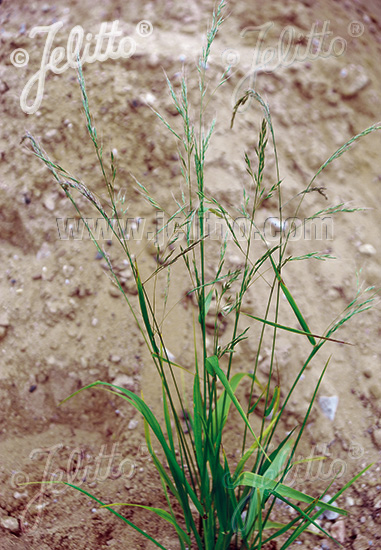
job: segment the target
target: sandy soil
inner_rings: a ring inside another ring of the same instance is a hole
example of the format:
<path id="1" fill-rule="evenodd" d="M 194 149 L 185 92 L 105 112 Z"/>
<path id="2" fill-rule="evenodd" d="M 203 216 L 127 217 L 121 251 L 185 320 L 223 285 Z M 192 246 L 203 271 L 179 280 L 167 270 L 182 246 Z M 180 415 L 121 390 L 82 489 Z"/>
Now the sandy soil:
<path id="1" fill-rule="evenodd" d="M 70 31 L 76 24 L 95 34 L 101 22 L 119 21 L 119 28 L 137 42 L 133 57 L 84 65 L 89 101 L 106 151 L 117 149 L 119 191 L 129 205 L 128 217 L 147 219 L 148 230 L 155 231 L 155 215 L 138 193 L 132 175 L 144 184 L 167 207 L 173 204 L 171 193 L 178 193 L 181 177 L 174 140 L 147 105 L 147 101 L 175 125 L 179 124 L 164 81 L 163 67 L 177 88 L 183 62 L 190 77 L 191 98 L 197 87 L 195 67 L 213 5 L 212 1 L 98 2 L 3 0 L 0 6 L 0 160 L 0 340 L 0 447 L 0 549 L 68 550 L 155 547 L 105 510 L 100 510 L 82 494 L 57 486 L 19 486 L 23 481 L 62 480 L 72 482 L 108 501 L 127 501 L 157 506 L 162 502 L 158 480 L 144 444 L 142 422 L 129 407 L 99 391 L 90 391 L 59 407 L 58 403 L 73 391 L 97 379 L 118 383 L 139 392 L 159 411 L 158 383 L 138 332 L 121 296 L 114 289 L 90 239 L 61 239 L 64 220 L 75 217 L 72 207 L 45 169 L 19 142 L 27 129 L 39 139 L 51 157 L 101 194 L 102 181 L 86 131 L 74 69 L 56 75 L 48 72 L 42 103 L 35 114 L 24 113 L 19 99 L 25 85 L 40 66 L 45 36 L 28 37 L 31 28 L 63 21 L 53 45 L 65 46 Z M 293 47 L 305 45 L 308 31 L 329 21 L 329 32 L 323 51 L 338 37 L 333 55 L 303 59 L 258 76 L 256 86 L 270 104 L 275 126 L 286 200 L 303 189 L 324 160 L 349 138 L 380 119 L 381 5 L 376 1 L 277 1 L 267 2 L 231 1 L 229 15 L 215 43 L 209 69 L 211 77 L 232 62 L 231 78 L 219 91 L 210 107 L 218 122 L 209 154 L 206 185 L 221 200 L 234 205 L 246 178 L 242 152 L 252 150 L 257 138 L 258 113 L 254 106 L 238 117 L 233 130 L 229 130 L 232 101 L 248 83 L 258 36 L 247 28 L 272 22 L 262 48 L 278 47 L 282 30 L 291 25 L 295 32 Z M 355 346 L 329 345 L 318 361 L 312 365 L 295 396 L 285 427 L 291 429 L 302 417 L 325 360 L 334 353 L 318 396 L 339 398 L 334 420 L 329 420 L 317 404 L 300 448 L 300 457 L 325 454 L 328 461 L 311 471 L 298 471 L 295 481 L 314 494 L 332 481 L 336 490 L 370 462 L 376 463 L 339 502 L 351 512 L 349 518 L 322 523 L 347 549 L 381 548 L 381 458 L 380 310 L 378 306 L 350 322 L 339 334 Z M 346 307 L 356 293 L 356 271 L 363 285 L 380 287 L 380 136 L 376 132 L 353 146 L 352 151 L 331 165 L 318 179 L 328 198 L 313 192 L 306 201 L 300 216 L 343 202 L 367 211 L 336 216 L 328 238 L 294 241 L 289 250 L 295 255 L 307 250 L 321 250 L 337 257 L 333 262 L 293 262 L 285 279 L 315 332 L 323 332 L 330 321 Z M 191 368 L 192 357 L 186 309 L 193 306 L 175 300 L 189 289 L 181 271 L 174 274 L 165 331 L 169 350 Z M 278 359 L 280 381 L 285 388 L 292 382 L 305 349 L 299 340 L 281 335 Z M 146 512 L 129 509 L 124 514 L 173 550 L 177 547 L 172 531 Z M 133 244 L 144 273 L 155 268 L 155 258 L 145 236 Z M 113 241 L 105 246 L 122 276 L 133 303 L 135 297 L 121 253 Z M 9 60 L 12 50 L 24 47 L 30 54 L 29 65 L 16 69 Z M 251 368 L 254 350 L 248 340 L 241 345 L 238 357 L 244 371 Z M 300 546 L 307 549 L 331 549 L 334 544 L 311 534 Z M 138 35 L 137 24 L 146 19 L 154 26 L 150 36 Z M 233 416 L 231 423 L 231 455 L 240 447 Z M 253 293 L 248 309 L 254 313 L 262 298 Z M 275 214 L 271 200 L 261 214 L 263 220 Z M 263 354 L 260 373 L 265 377 L 269 359 Z"/>

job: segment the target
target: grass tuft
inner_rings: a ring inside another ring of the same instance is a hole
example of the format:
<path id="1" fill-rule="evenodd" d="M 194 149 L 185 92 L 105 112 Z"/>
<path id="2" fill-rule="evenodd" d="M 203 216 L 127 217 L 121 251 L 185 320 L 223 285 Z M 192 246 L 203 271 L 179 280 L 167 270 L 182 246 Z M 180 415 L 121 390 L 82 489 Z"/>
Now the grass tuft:
<path id="1" fill-rule="evenodd" d="M 278 540 L 281 550 L 287 548 L 312 525 L 328 537 L 332 538 L 316 521 L 326 509 L 346 516 L 346 511 L 332 504 L 366 469 L 353 478 L 327 502 L 322 501 L 325 491 L 317 486 L 314 497 L 287 485 L 287 474 L 296 466 L 295 453 L 306 426 L 319 387 L 329 361 L 324 364 L 303 421 L 285 437 L 281 437 L 281 423 L 288 411 L 290 399 L 307 368 L 327 341 L 346 343 L 331 337 L 346 323 L 372 306 L 375 291 L 359 288 L 356 296 L 322 335 L 310 329 L 305 316 L 285 282 L 287 265 L 290 260 L 331 259 L 329 254 L 313 252 L 294 257 L 286 256 L 291 230 L 279 233 L 279 242 L 271 248 L 256 222 L 263 201 L 271 197 L 277 201 L 280 224 L 282 228 L 282 189 L 275 135 L 269 106 L 255 90 L 248 90 L 233 108 L 231 126 L 238 119 L 239 108 L 253 97 L 264 114 L 256 148 L 244 153 L 244 166 L 251 179 L 250 190 L 244 190 L 243 203 L 233 211 L 205 191 L 205 164 L 216 121 L 207 119 L 208 105 L 227 77 L 222 73 L 218 87 L 209 93 L 207 70 L 212 44 L 223 22 L 225 3 L 221 1 L 214 13 L 197 69 L 199 78 L 199 103 L 194 123 L 185 75 L 178 95 L 166 75 L 169 93 L 181 118 L 182 130 L 172 127 L 160 114 L 156 113 L 178 144 L 181 170 L 187 189 L 168 219 L 163 231 L 176 219 L 176 225 L 170 240 L 171 249 L 157 257 L 158 265 L 151 275 L 143 279 L 118 215 L 119 199 L 115 191 L 116 171 L 112 154 L 110 165 L 105 160 L 91 113 L 82 70 L 78 64 L 78 77 L 88 134 L 93 145 L 107 194 L 107 200 L 101 199 L 82 181 L 51 160 L 31 134 L 25 136 L 37 158 L 45 164 L 83 221 L 95 245 L 104 258 L 114 282 L 120 290 L 143 337 L 157 372 L 163 406 L 163 423 L 159 422 L 143 398 L 128 390 L 98 380 L 79 391 L 95 387 L 115 394 L 137 410 L 144 420 L 146 442 L 161 483 L 166 509 L 130 503 L 105 504 L 79 487 L 74 487 L 109 510 L 162 549 L 160 542 L 115 511 L 114 507 L 130 506 L 142 507 L 160 517 L 177 535 L 181 549 L 218 550 L 238 549 L 259 550 L 268 542 Z M 163 328 L 173 269 L 181 261 L 189 276 L 189 296 L 192 300 L 194 369 L 190 371 L 174 361 L 166 346 Z M 75 197 L 80 194 L 103 218 L 126 256 L 136 285 L 137 302 L 132 303 L 119 280 L 117 272 L 87 222 Z M 303 340 L 309 349 L 289 390 L 281 389 L 276 366 L 279 331 L 286 331 Z M 295 219 L 306 195 L 314 190 L 324 195 L 324 189 L 315 185 L 316 177 L 331 163 L 347 151 L 354 142 L 381 127 L 374 125 L 352 138 L 323 163 L 306 188 L 298 194 Z M 229 423 L 232 416 L 241 422 L 242 448 L 236 466 L 228 457 Z M 267 290 L 265 311 L 254 315 L 245 312 L 246 300 L 259 281 L 265 281 Z M 235 352 L 246 339 L 252 339 L 257 349 L 251 372 L 240 372 Z M 215 254 L 216 243 L 207 232 L 206 217 L 212 214 L 225 223 L 225 234 L 219 243 L 219 253 Z M 271 348 L 267 383 L 261 383 L 257 376 L 259 356 L 265 344 Z M 164 315 L 160 321 L 155 314 L 155 299 L 147 282 L 153 279 L 156 287 L 163 285 Z M 359 211 L 341 203 L 312 214 L 309 218 Z M 295 512 L 288 521 L 279 521 L 276 504 L 280 499 Z M 245 217 L 248 229 L 244 242 L 234 222 L 235 210 Z M 154 210 L 163 210 L 144 185 L 135 180 L 143 196 Z M 234 247 L 242 265 L 231 271 L 225 264 Z M 282 295 L 295 323 L 281 322 L 281 301 Z M 269 147 L 275 159 L 275 173 L 269 178 L 265 170 Z M 241 383 L 248 388 L 248 401 L 243 403 L 236 395 Z M 254 234 L 259 234 L 265 250 L 253 246 Z M 189 377 L 190 393 L 181 388 L 183 376 Z M 259 330 L 253 334 L 247 324 L 248 317 L 252 319 Z M 153 437 L 162 455 L 154 450 Z M 175 505 L 183 511 L 180 519 Z M 214 267 L 210 259 L 216 258 Z"/>

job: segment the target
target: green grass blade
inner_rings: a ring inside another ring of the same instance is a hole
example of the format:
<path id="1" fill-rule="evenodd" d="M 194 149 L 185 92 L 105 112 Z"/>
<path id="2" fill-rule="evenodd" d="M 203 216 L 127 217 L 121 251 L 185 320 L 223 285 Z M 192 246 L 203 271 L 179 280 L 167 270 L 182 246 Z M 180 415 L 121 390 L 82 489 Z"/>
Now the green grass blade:
<path id="1" fill-rule="evenodd" d="M 166 393 L 164 386 L 163 384 L 162 386 L 163 402 L 164 416 L 167 434 L 170 447 L 172 453 L 175 453 L 175 450 L 172 429 L 171 422 L 168 405 Z"/>
<path id="2" fill-rule="evenodd" d="M 116 386 L 107 382 L 97 381 L 82 388 L 63 401 L 65 401 L 84 390 L 99 386 L 105 386 L 113 389 L 108 391 L 126 400 L 133 406 L 134 406 L 147 422 L 158 440 L 164 452 L 176 486 L 180 499 L 184 506 L 184 511 L 193 524 L 189 504 L 187 507 L 188 495 L 200 514 L 203 515 L 204 511 L 195 493 L 186 478 L 184 473 L 178 463 L 175 456 L 168 445 L 158 421 L 152 412 L 143 400 L 134 393 L 124 388 Z"/>
<path id="3" fill-rule="evenodd" d="M 211 303 L 213 295 L 214 290 L 212 288 L 208 294 L 205 299 L 204 306 L 204 318 L 205 318 L 209 310 Z M 199 322 L 201 325 L 201 313 L 199 316 Z M 204 285 L 203 285 L 204 287 L 206 286 Z"/>
<path id="4" fill-rule="evenodd" d="M 111 512 L 111 507 L 118 506 L 126 506 L 145 509 L 146 510 L 151 511 L 157 515 L 161 518 L 170 523 L 176 530 L 176 531 L 185 543 L 191 544 L 190 537 L 183 530 L 178 524 L 174 517 L 167 511 L 162 509 L 149 506 L 132 503 L 113 503 L 109 504 L 105 504 L 101 507 L 108 508 Z"/>
<path id="5" fill-rule="evenodd" d="M 271 462 L 266 460 L 263 464 L 260 470 L 260 475 L 265 475 L 269 479 L 275 480 L 279 475 L 289 454 L 290 454 L 293 442 L 290 438 L 293 432 L 290 432 L 277 448 L 270 455 Z"/>
<path id="6" fill-rule="evenodd" d="M 245 312 L 242 313 L 247 316 L 264 324 L 290 332 L 307 336 L 307 337 L 311 336 L 319 339 L 347 345 L 354 345 L 349 342 L 341 341 L 343 340 L 332 339 L 332 338 L 314 334 L 291 327 L 286 326 L 264 319 L 255 316 Z"/>
<path id="7" fill-rule="evenodd" d="M 202 441 L 202 427 L 203 407 L 200 388 L 200 380 L 198 374 L 195 375 L 194 382 L 193 390 L 194 410 L 193 427 L 194 433 L 194 437 L 196 453 L 196 457 L 201 477 L 203 477 L 203 471 L 205 466 L 204 461 L 204 457 Z"/>
<path id="8" fill-rule="evenodd" d="M 331 498 L 330 502 L 333 502 L 346 490 L 360 477 L 371 467 L 373 466 L 373 463 L 366 467 L 360 472 L 355 476 L 346 484 Z M 305 523 L 298 527 L 298 528 L 291 536 L 289 540 L 290 544 L 309 526 Z M 321 510 L 317 511 L 312 517 L 312 519 L 317 519 L 321 514 Z M 334 511 L 338 511 L 335 507 Z M 283 547 L 287 549 L 287 546 Z"/>
<path id="9" fill-rule="evenodd" d="M 149 318 L 147 309 L 146 304 L 146 298 L 144 292 L 143 287 L 137 266 L 135 266 L 136 272 L 136 281 L 138 292 L 138 296 L 140 308 L 142 315 L 144 324 L 146 328 L 150 342 L 151 342 L 152 348 L 155 354 L 159 356 L 159 350 L 156 344 L 151 325 Z"/>
<path id="10" fill-rule="evenodd" d="M 265 489 L 273 493 L 275 492 L 279 495 L 288 499 L 291 499 L 303 502 L 309 504 L 313 503 L 325 510 L 333 511 L 345 516 L 349 513 L 343 509 L 331 505 L 285 485 L 263 476 L 250 472 L 243 472 L 234 483 L 234 486 L 242 485 L 255 488 Z"/>
<path id="11" fill-rule="evenodd" d="M 144 424 L 145 436 L 146 441 L 149 452 L 153 460 L 155 466 L 160 476 L 162 483 L 169 487 L 170 490 L 177 500 L 180 501 L 179 495 L 172 481 L 169 477 L 163 465 L 157 456 L 153 449 L 150 436 L 149 426 L 146 420 L 144 420 Z"/>
<path id="12" fill-rule="evenodd" d="M 109 507 L 109 511 L 115 515 L 146 538 L 152 542 L 157 546 L 163 550 L 167 549 L 144 531 L 131 522 L 126 518 L 114 510 Z M 80 487 L 71 484 L 67 482 L 61 482 L 64 484 L 71 487 L 84 494 L 102 506 L 108 506 L 93 495 L 89 493 Z"/>
<path id="13" fill-rule="evenodd" d="M 312 524 L 313 525 L 325 535 L 329 538 L 334 542 L 337 542 L 333 537 L 310 516 L 303 510 L 298 506 L 292 503 L 288 500 L 282 497 L 282 496 L 275 492 L 274 495 L 279 499 L 286 503 L 287 505 L 291 507 L 296 511 L 306 520 L 307 524 L 308 525 Z M 286 548 L 290 545 L 286 543 L 287 544 L 283 547 Z M 310 507 L 307 508 L 310 509 Z"/>
<path id="14" fill-rule="evenodd" d="M 273 397 L 269 406 L 265 409 L 264 416 L 267 417 L 272 413 L 274 409 L 277 409 L 277 405 L 279 402 L 280 394 L 280 390 L 279 386 L 276 386 L 274 390 Z"/>
<path id="15" fill-rule="evenodd" d="M 225 388 L 217 400 L 217 404 L 213 414 L 214 416 L 214 424 L 217 431 L 222 431 L 225 425 L 231 405 L 232 399 Z M 238 386 L 244 377 L 254 378 L 254 381 L 259 385 L 260 385 L 259 381 L 252 374 L 246 373 L 237 373 L 233 375 L 229 381 L 232 392 L 235 393 Z"/>
<path id="16" fill-rule="evenodd" d="M 256 443 L 261 449 L 261 450 L 268 459 L 268 457 L 265 451 L 262 447 L 256 435 L 253 430 L 251 425 L 242 407 L 237 399 L 225 374 L 220 368 L 218 363 L 218 359 L 215 355 L 206 359 L 210 369 L 212 369 L 222 383 L 230 398 L 254 438 Z"/>
<path id="17" fill-rule="evenodd" d="M 313 337 L 309 328 L 295 301 L 292 296 L 282 279 L 273 259 L 271 255 L 268 256 L 271 262 L 277 278 L 281 286 L 283 292 L 286 298 L 294 312 L 303 330 L 307 333 L 307 338 L 314 347 L 316 344 L 315 338 Z"/>
<path id="18" fill-rule="evenodd" d="M 176 363 L 175 363 L 167 358 L 162 354 L 152 353 L 152 356 L 167 364 L 175 367 L 181 369 L 187 373 L 192 375 L 193 373 L 191 372 L 186 368 Z"/>

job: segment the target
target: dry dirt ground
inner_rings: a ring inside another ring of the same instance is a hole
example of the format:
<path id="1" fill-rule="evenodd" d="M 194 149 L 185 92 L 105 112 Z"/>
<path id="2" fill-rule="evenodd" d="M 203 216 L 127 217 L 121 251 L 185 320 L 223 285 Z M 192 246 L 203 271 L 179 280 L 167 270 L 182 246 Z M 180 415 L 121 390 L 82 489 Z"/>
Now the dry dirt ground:
<path id="1" fill-rule="evenodd" d="M 89 98 L 105 151 L 115 150 L 118 165 L 117 188 L 126 198 L 129 217 L 145 219 L 154 232 L 155 215 L 136 190 L 133 175 L 168 207 L 182 182 L 174 140 L 146 103 L 150 104 L 179 129 L 179 121 L 168 94 L 163 68 L 177 89 L 183 64 L 193 98 L 197 85 L 196 64 L 213 7 L 211 0 L 108 1 L 39 1 L 3 0 L 0 6 L 0 240 L 0 451 L 0 549 L 72 550 L 152 547 L 145 539 L 83 495 L 61 486 L 18 485 L 25 481 L 60 480 L 72 482 L 106 500 L 161 505 L 159 483 L 144 446 L 142 422 L 129 407 L 102 392 L 88 391 L 58 408 L 58 403 L 73 391 L 97 379 L 120 383 L 137 392 L 143 390 L 147 401 L 160 411 L 159 385 L 139 333 L 121 296 L 116 292 L 89 238 L 65 239 L 65 220 L 75 217 L 72 206 L 44 168 L 20 142 L 27 129 L 40 140 L 49 156 L 89 185 L 96 193 L 102 193 L 102 180 L 86 130 L 74 68 L 59 74 L 47 73 L 42 103 L 34 114 L 25 114 L 19 100 L 25 85 L 40 66 L 46 35 L 28 36 L 31 28 L 63 21 L 52 46 L 65 46 L 71 29 L 78 24 L 95 35 L 101 23 L 119 20 L 119 30 L 136 41 L 136 52 L 130 59 L 112 59 L 83 66 Z M 254 84 L 270 104 L 277 138 L 285 200 L 302 191 L 323 161 L 350 137 L 381 119 L 381 5 L 377 0 L 259 1 L 230 1 L 229 16 L 216 40 L 208 70 L 211 76 L 231 64 L 230 78 L 210 104 L 210 113 L 218 118 L 207 161 L 206 187 L 222 201 L 236 205 L 246 179 L 243 152 L 253 152 L 258 130 L 258 110 L 253 103 L 230 130 L 232 102 L 250 81 L 259 35 L 250 28 L 271 22 L 260 50 L 279 45 L 286 26 L 294 28 L 291 48 L 301 54 L 288 66 L 284 61 L 272 72 L 260 72 Z M 325 353 L 308 371 L 289 409 L 285 428 L 291 429 L 302 417 L 325 359 L 334 354 L 318 397 L 338 397 L 337 412 L 331 421 L 316 403 L 300 451 L 300 458 L 324 453 L 328 460 L 311 471 L 299 471 L 294 483 L 316 494 L 332 481 L 336 491 L 367 464 L 375 464 L 338 502 L 351 513 L 346 519 L 324 520 L 322 525 L 349 549 L 381 548 L 381 453 L 380 310 L 377 306 L 352 320 L 338 335 L 355 346 L 328 345 Z M 322 332 L 356 295 L 356 272 L 363 286 L 380 286 L 381 135 L 376 132 L 362 140 L 321 174 L 317 184 L 325 187 L 326 198 L 317 192 L 309 195 L 300 216 L 340 203 L 366 208 L 364 212 L 338 215 L 322 239 L 291 242 L 290 253 L 316 249 L 336 256 L 337 260 L 295 262 L 286 273 L 287 283 L 315 332 Z M 192 305 L 181 301 L 168 316 L 165 331 L 169 350 L 191 369 L 192 357 L 188 321 L 183 320 Z M 303 350 L 299 339 L 281 336 L 278 363 L 280 383 L 287 387 L 295 377 Z M 129 509 L 124 514 L 173 550 L 178 548 L 171 529 L 145 511 Z M 155 259 L 144 234 L 134 245 L 143 271 L 155 269 Z M 115 242 L 104 243 L 134 301 L 128 272 Z M 334 543 L 310 534 L 298 546 L 307 549 L 330 549 Z M 249 340 L 238 351 L 242 369 L 251 370 L 255 356 Z M 9 59 L 14 49 L 25 48 L 31 57 L 28 65 L 17 69 Z M 318 56 L 319 39 L 316 35 L 305 57 L 310 29 L 323 29 L 331 31 Z M 180 273 L 172 282 L 173 295 L 184 295 L 189 288 Z M 230 426 L 232 454 L 239 446 L 233 416 Z M 154 31 L 146 37 L 146 27 L 136 27 L 142 19 L 151 22 Z M 261 214 L 263 221 L 275 213 L 271 201 Z M 249 310 L 254 312 L 262 297 L 253 294 Z M 260 371 L 265 377 L 268 360 L 264 351 Z M 29 104 L 36 98 L 36 86 L 30 91 Z"/>

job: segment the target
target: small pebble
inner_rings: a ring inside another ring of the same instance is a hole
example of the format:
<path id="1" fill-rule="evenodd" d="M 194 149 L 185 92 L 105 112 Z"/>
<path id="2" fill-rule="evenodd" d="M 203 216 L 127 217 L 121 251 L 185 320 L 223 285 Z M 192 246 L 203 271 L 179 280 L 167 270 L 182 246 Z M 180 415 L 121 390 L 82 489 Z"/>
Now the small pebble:
<path id="1" fill-rule="evenodd" d="M 55 357 L 53 356 L 49 356 L 46 361 L 49 366 L 56 366 L 57 363 Z"/>
<path id="2" fill-rule="evenodd" d="M 345 523 L 342 519 L 333 524 L 331 530 L 331 534 L 339 543 L 343 544 L 345 542 L 346 534 Z"/>
<path id="3" fill-rule="evenodd" d="M 369 550 L 369 540 L 364 536 L 360 534 L 358 534 L 352 545 L 353 550 Z"/>
<path id="4" fill-rule="evenodd" d="M 128 425 L 128 429 L 131 430 L 133 430 L 137 428 L 138 424 L 138 420 L 132 419 L 131 419 Z"/>
<path id="5" fill-rule="evenodd" d="M 74 270 L 74 267 L 69 265 L 67 265 L 65 264 L 62 269 L 64 276 L 68 277 L 73 274 Z"/>
<path id="6" fill-rule="evenodd" d="M 155 96 L 152 94 L 148 92 L 144 97 L 145 102 L 149 104 L 151 104 L 155 102 L 156 100 Z"/>
<path id="7" fill-rule="evenodd" d="M 57 129 L 52 129 L 50 130 L 45 133 L 45 137 L 48 139 L 52 138 L 58 134 L 58 133 Z"/>
<path id="8" fill-rule="evenodd" d="M 338 519 L 340 516 L 340 514 L 336 512 L 329 510 L 325 510 L 322 516 L 328 520 L 332 520 L 331 521 Z M 329 495 L 327 494 L 323 496 L 322 501 L 328 503 L 331 499 L 332 497 Z M 337 506 L 333 503 L 331 503 L 332 506 Z"/>
<path id="9" fill-rule="evenodd" d="M 312 524 L 310 524 L 308 528 L 312 532 L 317 534 L 321 532 L 318 528 L 318 527 Z M 319 520 L 315 520 L 316 524 L 319 525 L 321 524 L 321 521 Z"/>
<path id="10" fill-rule="evenodd" d="M 22 493 L 21 493 L 17 491 L 15 491 L 14 495 L 13 495 L 15 499 L 19 499 L 28 497 L 28 493 L 26 491 Z"/>
<path id="11" fill-rule="evenodd" d="M 41 260 L 47 258 L 51 255 L 51 251 L 49 246 L 47 242 L 44 242 L 39 249 L 36 254 L 36 258 L 37 260 Z"/>
<path id="12" fill-rule="evenodd" d="M 354 506 L 355 504 L 355 500 L 351 497 L 347 496 L 349 497 L 346 497 L 346 506 L 349 507 Z"/>
<path id="13" fill-rule="evenodd" d="M 371 256 L 372 256 L 376 254 L 376 250 L 373 245 L 369 244 L 364 244 L 359 247 L 359 252 L 364 255 Z"/>
<path id="14" fill-rule="evenodd" d="M 135 391 L 135 383 L 132 377 L 125 374 L 120 374 L 113 380 L 113 384 L 119 387 L 122 387 L 131 391 Z"/>
<path id="15" fill-rule="evenodd" d="M 374 443 L 375 443 L 377 447 L 381 449 L 381 429 L 379 428 L 380 429 L 375 429 L 373 432 L 373 437 Z"/>
<path id="16" fill-rule="evenodd" d="M 122 296 L 121 292 L 118 287 L 116 287 L 113 283 L 112 285 L 109 289 L 109 293 L 112 297 L 116 298 L 120 298 L 121 294 Z"/>
<path id="17" fill-rule="evenodd" d="M 332 421 L 334 420 L 338 404 L 338 396 L 335 395 L 330 397 L 326 396 L 321 396 L 318 401 L 321 409 L 324 415 Z"/>
<path id="18" fill-rule="evenodd" d="M 0 520 L 0 523 L 3 528 L 15 533 L 19 531 L 19 523 L 17 519 L 11 517 L 7 517 Z"/>
<path id="19" fill-rule="evenodd" d="M 351 65 L 341 69 L 340 73 L 341 79 L 338 79 L 337 84 L 337 88 L 342 97 L 347 98 L 353 97 L 369 84 L 370 80 L 364 68 L 360 65 L 349 64 Z"/>
<path id="20" fill-rule="evenodd" d="M 9 315 L 7 311 L 3 311 L 1 312 L 0 313 L 0 326 L 7 327 L 8 327 L 10 323 L 9 319 Z"/>
<path id="21" fill-rule="evenodd" d="M 373 384 L 370 386 L 370 390 L 369 390 L 373 398 L 377 399 L 381 399 L 381 385 L 377 384 Z"/>
<path id="22" fill-rule="evenodd" d="M 168 357 L 169 361 L 174 362 L 176 359 L 175 355 L 172 353 L 166 348 L 166 354 Z"/>
<path id="23" fill-rule="evenodd" d="M 54 211 L 55 207 L 55 203 L 53 197 L 51 196 L 49 196 L 44 199 L 43 203 L 46 209 L 50 211 Z"/>

